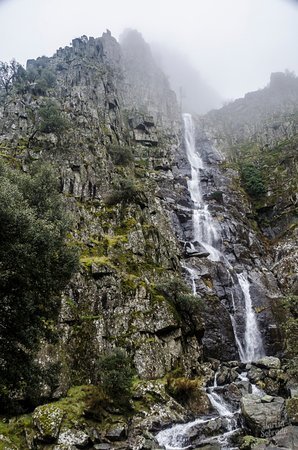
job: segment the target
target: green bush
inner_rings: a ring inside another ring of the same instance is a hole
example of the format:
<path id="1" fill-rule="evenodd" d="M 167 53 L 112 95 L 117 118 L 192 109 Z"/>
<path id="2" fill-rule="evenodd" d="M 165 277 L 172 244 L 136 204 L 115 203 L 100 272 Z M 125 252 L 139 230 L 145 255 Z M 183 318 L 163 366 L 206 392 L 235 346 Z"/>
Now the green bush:
<path id="1" fill-rule="evenodd" d="M 101 387 L 108 397 L 118 404 L 126 404 L 131 396 L 131 391 L 133 376 L 133 371 L 131 365 L 131 361 L 124 350 L 117 348 L 116 349 L 102 356 L 98 362 L 99 378 Z"/>
<path id="2" fill-rule="evenodd" d="M 179 378 L 171 377 L 167 377 L 167 390 L 172 397 L 180 403 L 186 406 L 190 401 L 199 400 L 201 396 L 201 392 L 202 384 L 201 380 L 197 379 L 191 379 L 183 377 L 177 377 Z"/>
<path id="3" fill-rule="evenodd" d="M 66 119 L 62 115 L 59 109 L 57 102 L 53 100 L 47 100 L 39 109 L 40 120 L 41 118 L 39 130 L 45 133 L 55 133 L 59 134 L 65 130 L 68 126 Z"/>
<path id="4" fill-rule="evenodd" d="M 114 184 L 114 188 L 106 198 L 106 204 L 111 206 L 122 202 L 122 203 L 126 204 L 134 202 L 138 203 L 138 202 L 142 200 L 142 193 L 136 185 L 133 180 L 125 178 L 119 178 Z"/>
<path id="5" fill-rule="evenodd" d="M 108 152 L 110 155 L 112 160 L 115 165 L 126 166 L 130 164 L 133 160 L 133 154 L 131 148 L 127 146 L 120 146 L 110 145 L 108 148 Z"/>
<path id="6" fill-rule="evenodd" d="M 202 304 L 200 299 L 196 296 L 192 294 L 190 288 L 181 280 L 177 278 L 177 279 L 168 280 L 159 284 L 155 286 L 155 290 L 159 293 L 163 295 L 169 302 L 173 304 L 176 310 L 183 320 L 188 322 L 195 318 L 195 316 L 200 316 L 202 311 Z"/>
<path id="7" fill-rule="evenodd" d="M 248 194 L 254 197 L 258 197 L 266 193 L 266 188 L 261 170 L 257 166 L 247 163 L 243 163 L 240 168 L 241 177 L 244 187 Z"/>

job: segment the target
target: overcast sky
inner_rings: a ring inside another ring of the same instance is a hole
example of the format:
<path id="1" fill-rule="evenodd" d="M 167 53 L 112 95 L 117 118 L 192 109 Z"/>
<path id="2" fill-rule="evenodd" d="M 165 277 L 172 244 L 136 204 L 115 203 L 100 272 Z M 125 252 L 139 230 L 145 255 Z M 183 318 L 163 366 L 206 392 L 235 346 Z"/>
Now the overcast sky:
<path id="1" fill-rule="evenodd" d="M 292 0 L 124 0 L 0 0 L 0 61 L 8 61 L 15 58 L 24 65 L 27 59 L 43 55 L 51 56 L 57 48 L 68 45 L 73 38 L 83 35 L 98 37 L 108 28 L 117 39 L 124 28 L 137 28 L 148 42 L 159 42 L 171 48 L 184 52 L 199 71 L 204 79 L 226 99 L 237 98 L 247 92 L 260 88 L 267 84 L 271 72 L 288 69 L 298 73 L 298 1 Z"/>

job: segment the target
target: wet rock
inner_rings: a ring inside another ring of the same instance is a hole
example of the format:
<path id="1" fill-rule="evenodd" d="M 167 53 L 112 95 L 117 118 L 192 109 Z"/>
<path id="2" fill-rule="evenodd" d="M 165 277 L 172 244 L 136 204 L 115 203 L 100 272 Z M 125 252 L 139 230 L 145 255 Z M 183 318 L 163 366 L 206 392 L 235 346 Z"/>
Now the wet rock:
<path id="1" fill-rule="evenodd" d="M 233 404 L 234 405 L 238 405 L 243 395 L 248 394 L 249 392 L 249 385 L 248 381 L 247 384 L 244 388 L 243 384 L 244 382 L 240 383 L 233 383 L 229 384 L 223 388 L 221 392 L 223 396 L 224 399 L 228 402 Z"/>
<path id="2" fill-rule="evenodd" d="M 110 428 L 107 432 L 105 436 L 112 442 L 121 440 L 125 439 L 125 438 L 127 434 L 127 427 L 123 424 L 119 424 L 119 423 L 114 426 Z"/>
<path id="3" fill-rule="evenodd" d="M 243 397 L 241 400 L 241 410 L 246 424 L 254 436 L 266 437 L 276 430 L 278 430 L 284 426 L 286 420 L 285 405 L 284 399 L 280 397 L 274 397 L 270 403 L 264 402 L 257 396 L 252 394 Z"/>
<path id="4" fill-rule="evenodd" d="M 231 369 L 227 367 L 222 367 L 221 371 L 220 372 L 217 377 L 217 384 L 219 385 L 223 385 L 231 383 L 236 380 L 237 380 L 238 376 L 238 372 L 233 368 Z"/>
<path id="5" fill-rule="evenodd" d="M 210 253 L 202 246 L 200 244 L 196 243 L 194 245 L 189 242 L 186 242 L 184 246 L 184 256 L 188 258 L 193 257 L 203 258 L 204 257 L 208 257 Z"/>
<path id="6" fill-rule="evenodd" d="M 54 405 L 50 404 L 40 406 L 35 409 L 32 416 L 33 420 L 33 424 L 37 427 L 38 431 L 38 440 L 48 443 L 54 442 L 58 436 L 64 414 L 62 410 Z"/>
<path id="7" fill-rule="evenodd" d="M 258 367 L 262 369 L 280 369 L 281 365 L 280 359 L 272 356 L 267 356 L 265 357 L 260 359 L 254 362 L 253 364 Z"/>
<path id="8" fill-rule="evenodd" d="M 250 381 L 254 384 L 255 384 L 264 379 L 265 377 L 263 370 L 254 366 L 252 366 L 251 369 L 248 370 L 247 376 Z"/>
<path id="9" fill-rule="evenodd" d="M 188 431 L 187 435 L 188 441 L 192 443 L 194 445 L 198 445 L 200 441 L 201 441 L 203 436 L 211 436 L 215 434 L 221 430 L 223 430 L 223 423 L 222 419 L 218 417 L 219 418 L 209 420 L 208 422 L 195 425 Z"/>

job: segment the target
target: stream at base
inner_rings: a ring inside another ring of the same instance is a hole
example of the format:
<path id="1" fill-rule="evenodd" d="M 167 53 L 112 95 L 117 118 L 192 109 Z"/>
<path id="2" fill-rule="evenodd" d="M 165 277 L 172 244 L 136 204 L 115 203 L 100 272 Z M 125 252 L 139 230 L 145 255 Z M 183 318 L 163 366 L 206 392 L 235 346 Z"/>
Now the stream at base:
<path id="1" fill-rule="evenodd" d="M 238 450 L 238 447 L 233 443 L 233 439 L 236 435 L 241 433 L 241 422 L 239 405 L 233 405 L 224 400 L 222 393 L 227 385 L 217 386 L 217 377 L 218 373 L 216 373 L 214 379 L 213 386 L 207 387 L 206 390 L 212 409 L 212 413 L 183 424 L 177 424 L 159 432 L 156 436 L 158 443 L 167 450 L 179 450 L 194 449 L 205 444 L 214 445 L 214 449 L 229 450 Z M 247 385 L 247 391 L 263 398 L 265 393 L 254 385 L 249 382 L 245 372 L 240 372 L 235 384 L 241 386 Z"/>

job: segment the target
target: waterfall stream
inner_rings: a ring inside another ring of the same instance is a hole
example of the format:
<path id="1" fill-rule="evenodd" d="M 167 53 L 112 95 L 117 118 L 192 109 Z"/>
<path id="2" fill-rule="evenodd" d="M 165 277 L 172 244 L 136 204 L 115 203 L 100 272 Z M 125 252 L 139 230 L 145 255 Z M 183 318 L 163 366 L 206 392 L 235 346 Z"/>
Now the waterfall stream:
<path id="1" fill-rule="evenodd" d="M 222 240 L 219 226 L 210 213 L 208 205 L 203 199 L 201 177 L 204 166 L 203 159 L 197 151 L 195 140 L 195 128 L 190 114 L 183 114 L 186 151 L 191 168 L 191 178 L 188 182 L 188 187 L 193 204 L 193 244 L 202 246 L 208 253 L 208 259 L 215 263 L 221 263 L 225 265 L 232 285 L 231 300 L 232 311 L 230 317 L 238 350 L 239 356 L 242 362 L 247 362 L 259 359 L 264 353 L 261 335 L 259 331 L 250 293 L 250 285 L 245 269 L 241 274 L 237 274 L 221 250 Z M 191 439 L 194 434 L 204 437 L 205 426 L 218 431 L 208 438 L 203 438 L 200 444 L 218 444 L 222 450 L 229 450 L 236 449 L 230 443 L 233 435 L 239 431 L 237 427 L 239 412 L 222 398 L 222 387 L 217 387 L 217 372 L 212 387 L 207 388 L 207 394 L 214 411 L 213 415 L 203 417 L 191 422 L 176 425 L 160 432 L 156 437 L 159 444 L 169 450 L 177 450 L 193 448 Z M 192 267 L 184 265 L 184 269 L 188 272 L 191 282 L 193 295 L 197 295 L 196 281 L 199 277 L 198 272 Z M 237 321 L 239 314 L 244 317 L 244 333 L 239 331 L 240 327 Z M 245 372 L 239 375 L 239 383 L 248 382 Z M 252 391 L 261 397 L 264 393 L 256 387 L 251 386 Z"/>
<path id="2" fill-rule="evenodd" d="M 222 261 L 226 266 L 228 271 L 232 274 L 233 268 L 221 250 L 221 238 L 219 228 L 216 222 L 213 218 L 209 210 L 208 205 L 203 199 L 201 181 L 201 173 L 204 168 L 204 163 L 202 157 L 197 151 L 195 139 L 195 128 L 191 114 L 183 113 L 186 152 L 191 168 L 191 178 L 188 182 L 188 187 L 193 203 L 193 241 L 199 243 L 209 254 L 208 258 L 214 262 Z M 252 306 L 252 302 L 250 294 L 250 284 L 244 271 L 242 274 L 236 274 L 237 281 L 242 293 L 244 304 L 243 313 L 245 317 L 245 331 L 243 336 L 240 335 L 234 314 L 230 314 L 232 326 L 234 331 L 235 339 L 241 361 L 246 362 L 259 359 L 264 353 L 261 335 L 259 331 L 255 313 Z M 195 282 L 196 277 L 193 269 L 186 267 L 191 279 L 193 293 L 196 293 Z M 233 293 L 232 294 L 233 309 L 234 311 L 242 305 L 236 305 Z"/>

